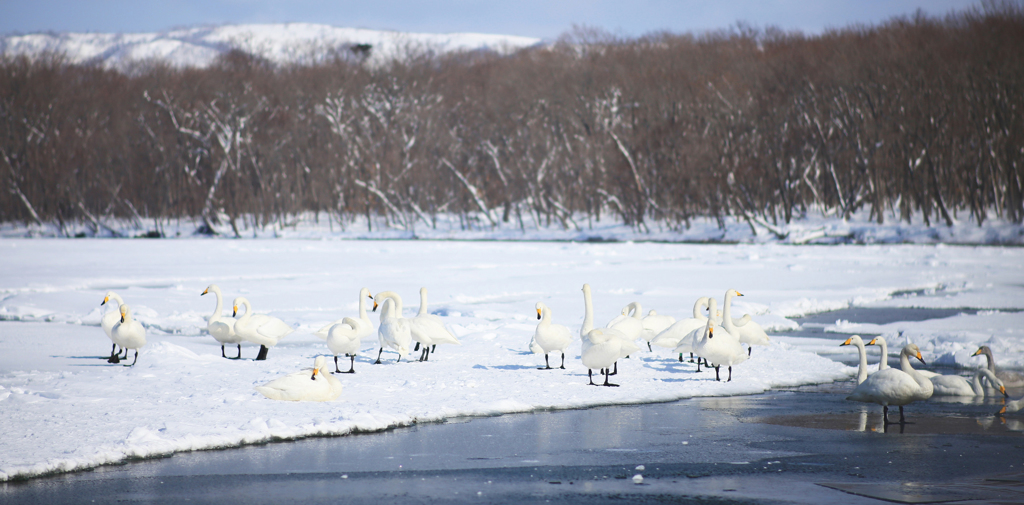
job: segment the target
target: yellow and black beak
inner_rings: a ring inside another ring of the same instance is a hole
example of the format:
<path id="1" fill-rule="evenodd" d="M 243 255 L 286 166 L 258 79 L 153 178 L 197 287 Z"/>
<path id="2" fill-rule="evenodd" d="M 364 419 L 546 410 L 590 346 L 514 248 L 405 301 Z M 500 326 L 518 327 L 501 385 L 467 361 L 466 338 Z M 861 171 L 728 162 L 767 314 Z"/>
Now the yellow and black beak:
<path id="1" fill-rule="evenodd" d="M 318 369 L 314 368 L 313 371 L 311 378 L 311 380 L 316 380 L 316 376 L 318 372 Z"/>
<path id="2" fill-rule="evenodd" d="M 109 296 L 105 296 L 105 297 L 101 303 L 101 306 L 105 304 L 109 301 Z"/>
<path id="3" fill-rule="evenodd" d="M 709 327 L 708 330 L 709 335 L 708 338 L 713 338 L 713 327 Z"/>
<path id="4" fill-rule="evenodd" d="M 1008 397 L 1008 395 L 1004 386 L 1000 385 L 1002 386 L 999 386 L 999 389 L 1002 394 L 1004 394 L 1004 397 Z"/>
<path id="5" fill-rule="evenodd" d="M 979 348 L 976 352 L 971 355 L 971 357 L 977 356 L 978 355 L 982 353 L 982 350 Z"/>
<path id="6" fill-rule="evenodd" d="M 739 296 L 744 296 L 743 294 L 737 291 L 736 290 L 736 295 Z"/>
<path id="7" fill-rule="evenodd" d="M 876 345 L 876 340 L 878 339 L 873 339 L 866 345 Z"/>
<path id="8" fill-rule="evenodd" d="M 1001 415 L 1005 414 L 1006 410 L 1006 406 L 1004 405 L 997 413 L 996 415 Z"/>
<path id="9" fill-rule="evenodd" d="M 537 309 L 537 319 L 540 320 L 542 319 L 542 311 L 541 309 Z"/>
<path id="10" fill-rule="evenodd" d="M 237 305 L 234 305 L 233 308 L 233 312 L 232 317 L 236 317 L 237 313 Z"/>
<path id="11" fill-rule="evenodd" d="M 851 345 L 852 343 L 852 338 L 849 338 L 841 344 L 839 345 L 842 346 Z"/>
<path id="12" fill-rule="evenodd" d="M 201 294 L 201 296 L 207 294 L 209 290 L 208 289 L 208 288 L 204 290 Z"/>
<path id="13" fill-rule="evenodd" d="M 927 364 L 923 358 L 920 352 L 918 350 L 915 357 L 923 364 Z"/>
<path id="14" fill-rule="evenodd" d="M 374 312 L 376 311 L 378 307 L 378 304 L 375 299 L 374 301 L 373 308 L 372 307 L 372 312 Z M 371 298 L 372 300 L 372 297 Z"/>

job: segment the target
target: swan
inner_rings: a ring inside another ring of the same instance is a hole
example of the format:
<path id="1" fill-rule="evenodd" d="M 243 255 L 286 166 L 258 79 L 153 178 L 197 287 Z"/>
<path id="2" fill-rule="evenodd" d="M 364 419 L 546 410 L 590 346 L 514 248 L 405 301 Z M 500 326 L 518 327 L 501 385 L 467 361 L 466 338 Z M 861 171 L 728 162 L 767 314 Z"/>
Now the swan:
<path id="1" fill-rule="evenodd" d="M 582 290 L 584 295 L 585 309 L 584 321 L 580 330 L 581 338 L 585 338 L 593 329 L 593 310 L 591 289 L 589 284 L 584 284 Z M 634 341 L 636 337 L 631 338 L 622 332 L 614 328 L 608 328 L 605 334 L 616 338 L 621 341 L 619 346 L 620 358 L 625 357 L 632 353 L 639 351 L 639 348 Z M 615 369 L 610 375 L 617 375 L 617 361 L 614 363 Z"/>
<path id="2" fill-rule="evenodd" d="M 133 366 L 137 362 L 138 354 L 138 350 L 146 344 L 146 332 L 142 324 L 134 320 L 131 316 L 130 308 L 127 305 L 123 304 L 119 306 L 120 318 L 119 322 L 115 324 L 112 330 L 112 337 L 116 343 L 126 350 L 125 353 L 127 359 L 127 349 L 135 349 L 135 356 L 132 364 L 127 366 Z"/>
<path id="3" fill-rule="evenodd" d="M 987 362 L 987 368 L 994 373 L 997 377 L 1001 379 L 1006 387 L 1017 387 L 1024 386 L 1024 375 L 1016 372 L 1001 370 L 997 369 L 991 349 L 983 344 L 971 357 L 983 354 L 986 358 Z"/>
<path id="4" fill-rule="evenodd" d="M 879 404 L 883 406 L 883 417 L 885 424 L 889 423 L 887 413 L 889 405 L 898 405 L 900 412 L 900 424 L 905 423 L 903 406 L 916 401 L 926 400 L 932 396 L 934 387 L 931 381 L 913 369 L 909 361 L 909 356 L 913 356 L 925 364 L 918 347 L 914 344 L 909 344 L 903 348 L 900 354 L 901 369 L 887 368 L 877 372 L 866 379 L 857 386 L 847 400 Z M 866 373 L 865 359 L 861 361 L 861 369 Z M 858 350 L 863 353 L 863 347 Z"/>
<path id="5" fill-rule="evenodd" d="M 602 385 L 612 387 L 619 387 L 609 382 L 609 369 L 621 356 L 622 339 L 614 335 L 615 329 L 603 328 L 590 330 L 586 335 L 581 338 L 581 360 L 588 370 L 589 385 L 596 385 L 592 379 L 592 369 L 604 370 L 605 381 Z"/>
<path id="6" fill-rule="evenodd" d="M 1015 400 L 1006 402 L 1004 406 L 995 415 L 1000 415 L 1004 414 L 1008 412 L 1015 412 L 1019 410 L 1024 407 L 1024 397 Z"/>
<path id="7" fill-rule="evenodd" d="M 422 351 L 419 361 L 428 361 L 432 346 L 439 344 L 461 344 L 458 340 L 444 325 L 441 319 L 437 316 L 426 314 L 420 314 L 412 318 L 402 318 L 403 303 L 400 295 L 392 291 L 384 291 L 374 295 L 374 310 L 381 299 L 392 299 L 395 305 L 396 317 L 406 322 L 412 339 L 425 346 Z M 425 294 L 421 289 L 421 295 Z M 425 309 L 425 305 L 420 307 Z"/>
<path id="8" fill-rule="evenodd" d="M 678 352 L 680 355 L 680 363 L 682 360 L 682 354 L 688 352 L 691 356 L 691 362 L 693 362 L 694 348 L 696 342 L 702 338 L 705 328 L 707 325 L 708 318 L 702 316 L 702 320 L 699 325 L 693 327 L 690 332 L 683 336 L 679 341 L 673 352 Z M 708 308 L 709 313 L 717 313 L 717 300 L 709 297 L 702 297 Z M 717 318 L 712 318 L 713 323 L 720 324 L 721 320 Z M 700 370 L 700 364 L 699 357 L 698 362 L 698 373 Z"/>
<path id="9" fill-rule="evenodd" d="M 552 323 L 552 314 L 551 309 L 542 302 L 537 302 L 536 306 L 537 316 L 540 321 L 537 326 L 533 339 L 533 343 L 540 348 L 540 353 L 544 354 L 546 367 L 537 369 L 552 369 L 549 364 L 548 355 L 549 352 L 560 351 L 562 355 L 561 369 L 565 369 L 564 364 L 565 350 L 569 345 L 572 340 L 572 335 L 569 329 L 563 325 Z"/>
<path id="10" fill-rule="evenodd" d="M 651 342 L 651 344 L 673 349 L 679 346 L 681 340 L 690 333 L 696 330 L 701 330 L 704 326 L 707 318 L 702 314 L 702 308 L 708 306 L 709 302 L 709 297 L 700 297 L 695 303 L 693 307 L 693 317 L 678 321 L 662 331 Z M 679 361 L 682 362 L 682 354 L 680 352 Z"/>
<path id="11" fill-rule="evenodd" d="M 728 366 L 729 374 L 727 382 L 731 381 L 732 366 L 742 363 L 749 358 L 736 337 L 728 331 L 720 331 L 716 334 L 713 321 L 709 319 L 706 324 L 705 330 L 700 340 L 694 343 L 694 353 L 699 357 L 714 363 L 716 371 L 716 381 L 720 381 L 719 368 L 723 365 Z M 724 321 L 729 321 L 726 315 Z"/>
<path id="12" fill-rule="evenodd" d="M 868 371 L 865 345 L 859 335 L 853 335 L 843 342 L 840 346 L 853 345 L 858 349 L 859 359 L 858 373 L 856 382 L 858 386 L 863 383 L 868 377 Z"/>
<path id="13" fill-rule="evenodd" d="M 408 354 L 412 338 L 408 319 L 401 317 L 401 303 L 390 297 L 383 297 L 381 305 L 380 324 L 378 328 L 378 336 L 380 344 L 380 350 L 375 364 L 381 364 L 380 358 L 385 346 L 389 347 L 397 351 L 399 355 L 398 362 L 404 356 Z M 378 297 L 387 292 L 375 295 L 374 309 L 376 309 Z"/>
<path id="14" fill-rule="evenodd" d="M 340 381 L 328 373 L 323 372 L 326 361 L 324 356 L 316 356 L 312 370 L 305 369 L 271 381 L 261 386 L 256 386 L 254 389 L 269 399 L 285 401 L 333 401 L 341 395 L 343 387 Z"/>
<path id="15" fill-rule="evenodd" d="M 118 355 L 121 353 L 117 351 L 118 345 L 112 335 L 112 330 L 115 324 L 120 323 L 121 316 L 119 311 L 119 307 L 124 304 L 122 298 L 112 291 L 108 291 L 100 305 L 105 305 L 112 299 L 117 302 L 114 306 L 115 310 L 109 311 L 102 316 L 101 321 L 101 326 L 105 333 L 112 342 L 112 348 L 111 355 L 108 359 L 108 363 L 115 363 L 119 362 Z M 127 358 L 127 350 L 125 350 L 125 359 Z"/>
<path id="16" fill-rule="evenodd" d="M 632 302 L 622 309 L 622 313 L 607 324 L 606 327 L 616 329 L 632 341 L 640 337 L 643 331 L 643 322 L 641 317 L 642 309 L 640 302 Z"/>
<path id="17" fill-rule="evenodd" d="M 245 297 L 237 297 L 233 303 L 233 317 L 237 316 L 239 305 L 244 305 L 246 314 L 236 320 L 234 326 L 235 333 L 244 340 L 261 345 L 256 360 L 265 360 L 269 349 L 277 344 L 280 339 L 292 333 L 295 330 L 282 320 L 276 317 L 260 314 L 254 314 L 250 303 Z"/>
<path id="18" fill-rule="evenodd" d="M 241 358 L 241 344 L 242 338 L 234 332 L 234 319 L 228 322 L 228 318 L 222 317 L 222 294 L 220 288 L 215 284 L 211 284 L 201 293 L 201 297 L 211 292 L 215 294 L 216 298 L 216 306 L 214 312 L 208 319 L 208 324 L 207 329 L 208 333 L 221 343 L 222 353 L 222 357 L 226 358 L 225 349 L 225 344 L 236 344 L 238 349 L 238 354 L 235 359 Z"/>
<path id="19" fill-rule="evenodd" d="M 344 317 L 324 326 L 315 332 L 315 335 L 323 339 L 327 339 L 331 328 L 339 324 L 349 324 L 357 332 L 359 340 L 373 335 L 374 331 L 373 324 L 366 311 L 366 299 L 372 299 L 369 289 L 364 287 L 360 290 L 358 298 L 358 318 Z"/>
<path id="20" fill-rule="evenodd" d="M 966 378 L 956 375 L 939 375 L 929 378 L 933 385 L 933 396 L 978 396 L 982 397 L 986 396 L 985 390 L 982 386 L 982 377 L 985 377 L 994 388 L 998 390 L 1006 397 L 1007 395 L 1003 382 L 987 369 L 981 369 L 975 373 L 973 379 L 969 382 Z"/>
<path id="21" fill-rule="evenodd" d="M 676 321 L 674 317 L 665 315 L 659 315 L 656 311 L 652 309 L 647 316 L 642 319 L 643 330 L 641 334 L 642 338 L 646 341 L 650 350 L 652 350 L 651 345 L 652 340 L 658 336 L 663 331 L 673 325 Z"/>
<path id="22" fill-rule="evenodd" d="M 354 328 L 358 324 L 356 319 L 347 317 L 342 322 L 334 325 L 329 329 L 326 344 L 334 356 L 334 362 L 336 369 L 335 373 L 354 373 L 354 359 L 361 347 L 361 339 L 360 332 Z M 340 371 L 337 360 L 340 353 L 351 358 L 350 366 L 350 370 L 345 372 Z"/>
<path id="23" fill-rule="evenodd" d="M 735 296 L 745 296 L 733 288 L 726 292 L 724 299 L 723 312 L 723 322 L 722 326 L 725 328 L 742 343 L 746 343 L 748 346 L 747 353 L 749 357 L 754 345 L 760 345 L 765 346 L 769 345 L 770 341 L 768 336 L 760 325 L 752 320 L 750 314 L 745 314 L 741 319 L 735 319 L 731 318 L 731 312 L 732 298 Z"/>

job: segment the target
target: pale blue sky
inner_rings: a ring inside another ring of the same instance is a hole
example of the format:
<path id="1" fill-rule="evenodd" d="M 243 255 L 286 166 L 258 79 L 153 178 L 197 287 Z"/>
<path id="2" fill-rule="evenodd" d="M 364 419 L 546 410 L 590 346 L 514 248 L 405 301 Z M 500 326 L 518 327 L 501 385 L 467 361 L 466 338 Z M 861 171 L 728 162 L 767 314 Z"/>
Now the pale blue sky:
<path id="1" fill-rule="evenodd" d="M 977 4 L 977 0 L 531 0 L 496 2 L 468 0 L 364 0 L 360 1 L 300 0 L 0 0 L 0 33 L 28 33 L 46 31 L 109 32 L 148 32 L 188 26 L 250 23 L 313 22 L 345 27 L 438 33 L 471 32 L 517 35 L 553 39 L 570 29 L 574 24 L 602 28 L 617 35 L 636 36 L 654 31 L 693 32 L 727 28 L 741 21 L 759 27 L 772 26 L 813 33 L 854 23 L 873 24 L 897 15 L 906 15 L 920 9 L 930 14 L 938 15 Z"/>

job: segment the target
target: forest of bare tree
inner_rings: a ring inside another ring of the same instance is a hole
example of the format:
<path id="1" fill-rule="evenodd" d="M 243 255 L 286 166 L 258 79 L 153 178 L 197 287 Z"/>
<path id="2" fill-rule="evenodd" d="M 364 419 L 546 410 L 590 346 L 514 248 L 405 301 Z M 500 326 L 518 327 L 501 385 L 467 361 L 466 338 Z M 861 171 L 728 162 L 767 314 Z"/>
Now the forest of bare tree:
<path id="1" fill-rule="evenodd" d="M 697 36 L 662 33 L 627 39 L 578 28 L 551 45 L 529 48 L 504 56 L 484 51 L 453 54 L 422 54 L 371 66 L 343 50 L 316 64 L 276 65 L 236 49 L 204 69 L 179 69 L 151 62 L 124 72 L 68 63 L 62 55 L 0 58 L 0 222 L 87 224 L 98 229 L 108 220 L 195 219 L 201 230 L 265 226 L 312 212 L 344 224 L 359 216 L 392 227 L 432 226 L 438 214 L 460 215 L 466 226 L 587 226 L 582 220 L 612 216 L 643 232 L 652 221 L 679 230 L 696 217 L 735 217 L 772 226 L 818 211 L 844 217 L 862 210 L 881 223 L 884 216 L 947 225 L 958 219 L 1024 221 L 1024 10 L 1019 3 L 992 4 L 938 18 L 916 15 L 873 26 L 838 29 L 815 35 L 740 28 Z"/>

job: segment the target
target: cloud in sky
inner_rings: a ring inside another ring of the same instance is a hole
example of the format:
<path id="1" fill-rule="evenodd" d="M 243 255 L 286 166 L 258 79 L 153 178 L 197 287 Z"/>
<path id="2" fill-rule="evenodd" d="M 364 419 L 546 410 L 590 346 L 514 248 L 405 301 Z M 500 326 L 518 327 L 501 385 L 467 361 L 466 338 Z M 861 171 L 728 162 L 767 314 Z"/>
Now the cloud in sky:
<path id="1" fill-rule="evenodd" d="M 173 0 L 154 2 L 134 0 L 0 0 L 0 33 L 27 33 L 45 31 L 108 32 L 151 32 L 186 26 L 255 23 L 308 22 L 348 27 L 434 33 L 471 32 L 517 35 L 554 39 L 577 24 L 601 28 L 618 35 L 636 36 L 653 31 L 694 32 L 727 28 L 741 21 L 758 27 L 773 26 L 812 33 L 856 23 L 874 24 L 899 15 L 909 15 L 919 9 L 933 16 L 977 5 L 977 0 L 572 0 L 523 0 L 508 2 L 469 0 L 360 0 Z"/>

